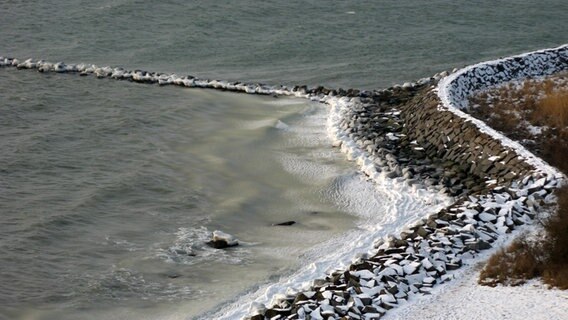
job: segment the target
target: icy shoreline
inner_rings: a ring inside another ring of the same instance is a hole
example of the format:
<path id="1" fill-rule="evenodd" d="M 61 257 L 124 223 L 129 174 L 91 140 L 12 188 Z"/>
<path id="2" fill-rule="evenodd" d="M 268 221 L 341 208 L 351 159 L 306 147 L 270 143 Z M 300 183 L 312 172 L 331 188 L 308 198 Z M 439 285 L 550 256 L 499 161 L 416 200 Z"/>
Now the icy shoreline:
<path id="1" fill-rule="evenodd" d="M 471 174 L 478 174 L 489 186 L 472 194 L 465 192 L 455 204 L 413 225 L 398 237 L 390 238 L 380 245 L 375 256 L 364 258 L 353 264 L 346 270 L 336 270 L 306 291 L 281 297 L 269 310 L 257 306 L 255 319 L 278 318 L 310 318 L 317 319 L 342 317 L 373 319 L 380 319 L 387 311 L 413 295 L 430 294 L 433 286 L 451 279 L 453 270 L 459 269 L 463 263 L 472 263 L 481 251 L 491 248 L 493 243 L 521 225 L 531 223 L 543 201 L 552 202 L 551 191 L 564 182 L 564 176 L 522 147 L 483 125 L 472 121 L 448 102 L 456 91 L 463 94 L 463 75 L 476 75 L 477 69 L 471 67 L 459 71 L 441 81 L 436 88 L 441 94 L 434 101 L 438 111 L 448 110 L 467 122 L 473 122 L 480 135 L 475 136 L 475 142 L 486 140 L 481 146 L 482 151 L 470 151 L 473 166 L 467 168 Z M 362 171 L 375 181 L 385 176 L 376 159 L 366 153 L 365 146 L 371 153 L 376 145 L 368 135 L 352 134 L 369 120 L 368 113 L 356 107 L 360 101 L 342 105 L 335 101 L 330 104 L 332 108 L 330 119 L 334 119 L 334 110 L 338 115 L 330 133 L 336 138 L 335 145 L 340 147 L 350 160 L 356 160 Z M 567 51 L 564 47 L 522 55 L 532 63 L 530 75 L 537 75 L 540 63 L 544 74 L 566 69 L 566 59 L 561 56 Z M 457 130 L 442 140 L 442 158 L 456 160 L 456 156 L 447 145 L 461 133 L 461 127 L 454 126 Z M 517 73 L 511 71 L 489 82 L 493 84 L 520 77 Z M 503 167 L 514 166 L 513 170 L 496 169 L 495 165 L 477 166 L 476 161 L 500 162 Z M 506 63 L 519 62 L 516 57 L 500 60 L 497 68 L 505 70 L 509 67 Z M 543 52 L 550 54 L 550 59 L 540 59 Z M 416 88 L 419 84 L 407 84 L 406 88 Z M 392 134 L 396 141 L 405 136 Z M 415 139 L 416 149 L 424 149 Z M 349 119 L 364 120 L 348 124 Z M 397 170 L 390 165 L 389 175 Z M 460 149 L 464 143 L 463 139 L 457 144 Z M 449 124 L 457 120 L 449 116 Z M 396 172 L 393 176 L 396 180 L 400 175 Z M 477 68 L 487 66 L 479 63 Z M 475 87 L 470 86 L 470 94 Z M 480 149 L 478 144 L 472 149 Z M 360 112 L 358 117 L 353 110 Z M 494 141 L 500 142 L 495 147 Z"/>
<path id="2" fill-rule="evenodd" d="M 395 192 L 413 194 L 419 199 L 435 199 L 446 206 L 441 210 L 428 209 L 415 215 L 420 218 L 396 236 L 389 236 L 375 243 L 376 251 L 370 248 L 370 241 L 358 241 L 360 256 L 348 263 L 331 268 L 329 263 L 316 264 L 312 271 L 286 283 L 266 289 L 261 303 L 254 302 L 248 315 L 254 319 L 315 319 L 349 317 L 356 319 L 379 319 L 389 310 L 411 297 L 430 294 L 434 286 L 452 279 L 454 270 L 474 261 L 480 252 L 490 248 L 520 226 L 531 223 L 543 201 L 554 201 L 551 192 L 566 180 L 563 175 L 517 143 L 507 138 L 461 111 L 466 105 L 466 97 L 477 90 L 509 80 L 552 73 L 568 69 L 568 45 L 483 63 L 464 68 L 440 80 L 441 76 L 378 91 L 334 90 L 321 87 L 309 89 L 304 86 L 290 88 L 202 79 L 89 65 L 70 65 L 40 61 L 0 58 L 0 65 L 49 72 L 66 72 L 138 82 L 224 90 L 254 94 L 296 96 L 327 104 L 331 109 L 328 121 L 328 132 L 336 146 L 360 167 L 361 172 L 379 185 L 383 185 Z M 214 316 L 230 319 L 247 316 L 247 310 L 242 305 Z M 291 287 L 285 292 L 280 291 L 287 285 Z M 366 245 L 371 251 L 364 253 Z M 271 296 L 272 302 L 265 306 Z"/>

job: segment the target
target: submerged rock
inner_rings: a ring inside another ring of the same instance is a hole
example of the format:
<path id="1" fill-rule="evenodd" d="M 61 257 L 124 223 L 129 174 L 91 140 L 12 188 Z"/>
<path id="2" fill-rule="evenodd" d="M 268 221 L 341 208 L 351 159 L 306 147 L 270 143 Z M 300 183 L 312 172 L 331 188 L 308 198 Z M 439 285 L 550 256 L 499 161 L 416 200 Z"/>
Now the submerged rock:
<path id="1" fill-rule="evenodd" d="M 194 256 L 196 256 L 196 254 L 189 248 L 172 248 L 171 247 L 170 252 L 174 253 L 178 255 Z"/>
<path id="2" fill-rule="evenodd" d="M 276 223 L 272 225 L 274 226 L 290 226 L 295 224 L 297 222 L 293 221 L 284 221 L 286 222 Z"/>
<path id="3" fill-rule="evenodd" d="M 213 232 L 212 236 L 212 240 L 208 241 L 206 244 L 216 249 L 223 249 L 229 247 L 237 246 L 239 244 L 237 239 L 233 237 L 233 236 L 218 230 L 217 230 Z"/>
<path id="4" fill-rule="evenodd" d="M 175 279 L 181 277 L 181 274 L 174 272 L 170 272 L 166 273 L 166 276 L 171 279 Z"/>

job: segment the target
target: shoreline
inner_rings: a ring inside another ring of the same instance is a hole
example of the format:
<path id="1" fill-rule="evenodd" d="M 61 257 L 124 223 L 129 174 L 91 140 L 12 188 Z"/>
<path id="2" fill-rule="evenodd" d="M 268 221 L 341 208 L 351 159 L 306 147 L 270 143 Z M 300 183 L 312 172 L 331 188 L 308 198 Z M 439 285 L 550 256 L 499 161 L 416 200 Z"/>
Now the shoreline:
<path id="1" fill-rule="evenodd" d="M 356 162 L 364 174 L 377 183 L 395 182 L 422 196 L 437 194 L 451 196 L 455 201 L 440 212 L 422 214 L 422 218 L 397 236 L 388 237 L 375 243 L 376 252 L 362 257 L 344 270 L 334 270 L 323 279 L 314 279 L 310 288 L 278 296 L 269 307 L 255 304 L 249 315 L 252 319 L 274 318 L 295 319 L 310 316 L 314 319 L 348 316 L 354 318 L 379 319 L 389 310 L 410 297 L 430 294 L 434 286 L 453 279 L 453 271 L 474 260 L 482 251 L 490 248 L 519 226 L 532 223 L 542 200 L 564 181 L 565 177 L 521 146 L 460 111 L 464 97 L 483 86 L 551 70 L 568 69 L 567 55 L 568 45 L 469 66 L 448 76 L 442 75 L 382 90 L 368 91 L 297 87 L 272 87 L 261 84 L 234 83 L 136 71 L 131 72 L 120 68 L 57 64 L 0 58 L 0 65 L 50 72 L 71 73 L 139 82 L 214 89 L 254 94 L 295 96 L 327 104 L 331 107 L 327 128 L 336 145 L 349 159 Z M 517 65 L 530 65 L 525 74 Z"/>

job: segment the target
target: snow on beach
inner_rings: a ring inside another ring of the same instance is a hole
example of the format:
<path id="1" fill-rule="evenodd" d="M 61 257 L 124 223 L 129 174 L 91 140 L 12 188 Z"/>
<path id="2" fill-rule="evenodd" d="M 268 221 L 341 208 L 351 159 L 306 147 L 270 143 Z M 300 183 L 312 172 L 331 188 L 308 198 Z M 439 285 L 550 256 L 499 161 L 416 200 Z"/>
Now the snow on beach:
<path id="1" fill-rule="evenodd" d="M 426 319 L 485 319 L 522 320 L 526 319 L 539 320 L 563 320 L 568 319 L 568 292 L 556 289 L 548 289 L 538 280 L 530 281 L 521 286 L 514 287 L 498 286 L 493 288 L 478 285 L 479 272 L 477 266 L 471 266 L 463 275 L 451 282 L 434 290 L 432 295 L 411 301 L 387 313 L 384 319 L 388 320 L 401 319 L 411 320 Z"/>
<path id="2" fill-rule="evenodd" d="M 501 238 L 493 248 L 485 251 L 475 259 L 464 262 L 464 267 L 453 274 L 453 280 L 444 285 L 435 287 L 429 295 L 411 298 L 405 303 L 385 314 L 384 320 L 395 320 L 399 319 L 412 320 L 433 319 L 476 320 L 489 319 L 512 320 L 563 320 L 568 319 L 568 291 L 552 288 L 542 283 L 540 279 L 532 279 L 521 285 L 515 286 L 508 286 L 498 285 L 494 287 L 478 285 L 480 273 L 487 259 L 499 249 L 509 246 L 515 238 L 522 236 L 529 237 L 537 241 L 537 237 L 541 236 L 541 228 L 535 225 L 527 225 L 515 231 L 508 238 Z M 545 210 L 541 215 L 546 216 L 551 214 L 550 210 Z"/>

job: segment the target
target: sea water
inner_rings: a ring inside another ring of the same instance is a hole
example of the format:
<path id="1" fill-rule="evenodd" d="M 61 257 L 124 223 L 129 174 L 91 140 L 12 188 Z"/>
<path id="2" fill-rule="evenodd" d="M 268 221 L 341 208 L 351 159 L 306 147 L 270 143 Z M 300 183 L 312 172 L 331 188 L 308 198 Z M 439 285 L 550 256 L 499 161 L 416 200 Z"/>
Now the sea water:
<path id="1" fill-rule="evenodd" d="M 326 135 L 327 107 L 303 100 L 239 95 L 212 91 L 143 85 L 84 77 L 1 69 L 0 80 L 0 319 L 181 319 L 213 315 L 217 309 L 232 310 L 318 274 L 335 260 L 372 247 L 366 236 L 380 236 L 392 232 L 430 207 L 417 196 L 400 194 L 367 183 L 331 144 Z M 275 84 L 303 84 L 339 87 L 379 88 L 432 75 L 440 71 L 487 59 L 565 43 L 567 2 L 561 1 L 470 2 L 466 1 L 259 1 L 51 1 L 13 1 L 0 3 L 0 54 L 73 63 L 83 62 L 211 78 Z M 211 232 L 218 229 L 236 235 L 242 245 L 229 250 L 215 250 L 204 245 Z M 272 224 L 292 220 L 298 223 L 283 228 Z"/>
<path id="2" fill-rule="evenodd" d="M 100 317 L 101 306 L 117 318 L 155 316 L 148 306 L 162 303 L 187 308 L 187 314 L 196 313 L 230 296 L 295 266 L 299 255 L 307 248 L 353 226 L 353 216 L 346 213 L 349 205 L 339 206 L 344 181 L 353 177 L 354 171 L 330 145 L 325 133 L 325 107 L 302 100 L 227 94 L 207 91 L 139 85 L 57 75 L 46 76 L 14 70 L 1 70 L 0 83 L 5 91 L 0 109 L 2 113 L 2 191 L 0 201 L 3 217 L 0 252 L 2 260 L 0 299 L 8 314 L 15 317 L 44 312 L 47 318 L 78 318 L 68 308 L 81 310 L 79 318 Z M 228 250 L 216 250 L 205 245 L 213 231 L 218 229 L 233 234 L 241 240 L 241 246 Z M 285 221 L 298 221 L 293 227 L 272 226 Z M 145 307 L 139 311 L 122 310 Z"/>

